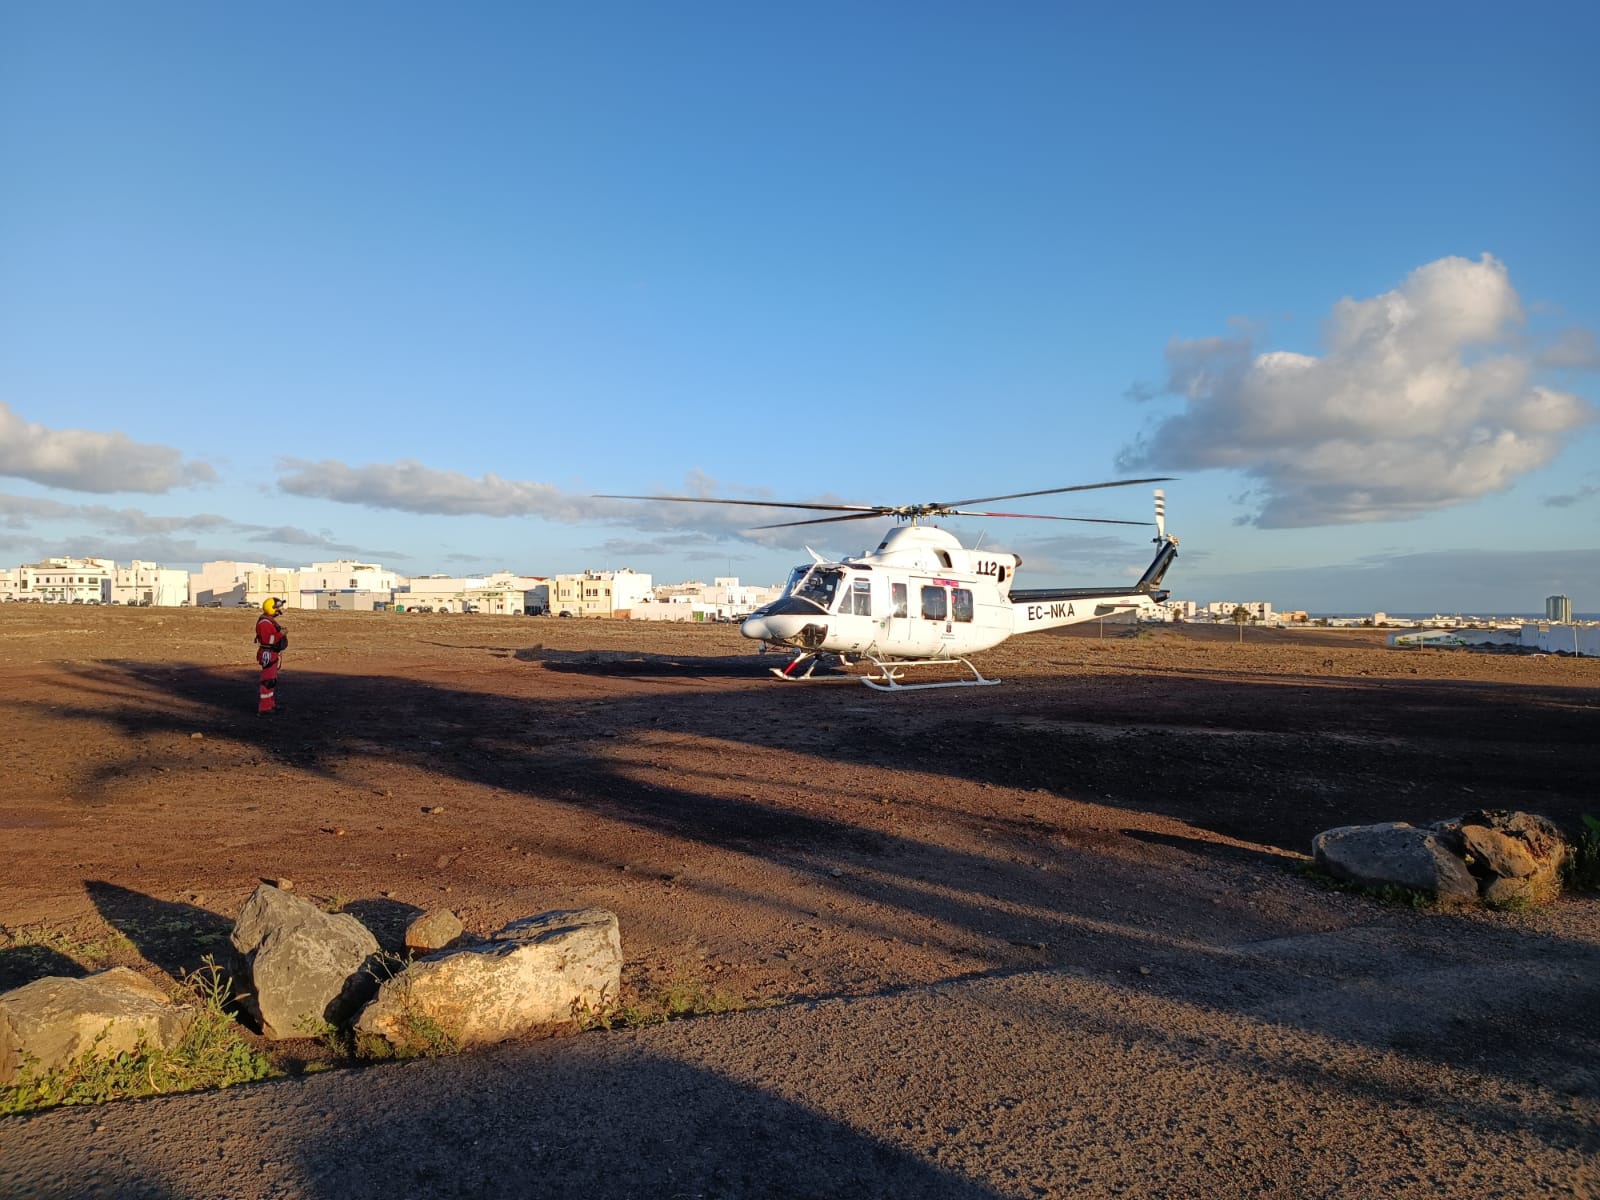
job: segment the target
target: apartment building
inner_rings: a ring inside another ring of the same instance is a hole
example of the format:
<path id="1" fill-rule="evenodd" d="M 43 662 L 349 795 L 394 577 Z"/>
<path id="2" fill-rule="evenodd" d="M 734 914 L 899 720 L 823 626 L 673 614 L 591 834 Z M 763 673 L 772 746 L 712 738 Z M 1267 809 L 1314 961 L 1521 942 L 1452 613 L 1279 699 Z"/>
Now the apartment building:
<path id="1" fill-rule="evenodd" d="M 110 603 L 112 576 L 115 565 L 111 559 L 59 557 L 20 566 L 16 597 L 54 603 Z"/>
<path id="2" fill-rule="evenodd" d="M 206 607 L 219 605 L 232 606 L 244 601 L 246 593 L 246 577 L 251 571 L 263 572 L 268 569 L 263 563 L 227 561 L 204 562 L 199 571 L 189 573 L 189 600 L 192 605 Z"/>
<path id="3" fill-rule="evenodd" d="M 110 589 L 110 602 L 126 605 L 175 607 L 189 603 L 190 573 L 186 570 L 162 567 L 157 564 L 134 560 L 128 567 L 113 567 Z"/>
<path id="4" fill-rule="evenodd" d="M 580 574 L 555 576 L 552 609 L 557 615 L 565 613 L 574 617 L 625 617 L 635 608 L 648 602 L 652 594 L 652 580 L 650 575 L 625 569 L 601 571 L 589 570 Z"/>

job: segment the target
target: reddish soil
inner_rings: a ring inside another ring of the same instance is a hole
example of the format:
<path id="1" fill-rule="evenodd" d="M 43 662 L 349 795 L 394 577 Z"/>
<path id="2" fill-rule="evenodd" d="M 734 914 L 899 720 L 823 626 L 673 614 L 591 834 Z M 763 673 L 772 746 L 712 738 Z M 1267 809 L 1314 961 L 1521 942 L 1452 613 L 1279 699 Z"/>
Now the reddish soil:
<path id="1" fill-rule="evenodd" d="M 621 918 L 626 999 L 646 1004 L 664 990 L 761 1012 L 521 1047 L 417 1072 L 333 1072 L 212 1097 L 169 1097 L 98 1116 L 67 1110 L 0 1124 L 0 1188 L 32 1195 L 525 1195 L 515 1176 L 483 1178 L 480 1138 L 490 1161 L 535 1157 L 554 1194 L 760 1196 L 910 1195 L 1600 1196 L 1600 896 L 1579 893 L 1535 912 L 1416 912 L 1318 886 L 1304 872 L 1312 834 L 1336 824 L 1437 818 L 1483 807 L 1532 809 L 1572 828 L 1595 801 L 1592 754 L 1600 739 L 1600 661 L 1385 647 L 1381 631 L 1081 630 L 1016 638 L 978 661 L 1003 687 L 877 694 L 839 672 L 805 685 L 776 682 L 734 628 L 414 614 L 293 614 L 278 716 L 256 717 L 249 612 L 0 605 L 0 987 L 123 963 L 165 979 L 224 949 L 234 914 L 262 878 L 358 916 L 392 947 L 416 912 L 448 906 L 477 934 L 546 909 L 601 905 Z M 327 1056 L 319 1042 L 276 1045 L 283 1066 Z M 555 1100 L 538 1081 L 568 1079 Z"/>
<path id="2" fill-rule="evenodd" d="M 1382 632 L 1086 629 L 1017 638 L 978 660 L 1004 687 L 878 694 L 838 674 L 807 684 L 778 683 L 732 627 L 416 614 L 294 614 L 277 716 L 256 717 L 249 612 L 0 606 L 0 742 L 6 785 L 0 823 L 13 850 L 0 889 L 0 916 L 13 948 L 0 950 L 0 988 L 51 972 L 125 963 L 172 974 L 219 947 L 240 904 L 261 879 L 289 878 L 300 893 L 356 913 L 392 945 L 415 912 L 445 905 L 479 933 L 547 908 L 605 905 L 621 917 L 630 984 L 642 995 L 676 977 L 747 1002 L 852 994 L 1070 958 L 1114 961 L 1127 947 L 1074 930 L 1071 915 L 1111 905 L 1135 922 L 1223 940 L 1317 926 L 1340 897 L 1317 891 L 1297 874 L 1315 831 L 1338 824 L 1435 818 L 1480 807 L 1529 808 L 1570 826 L 1595 803 L 1589 754 L 1600 741 L 1600 661 L 1384 648 Z M 1202 911 L 1176 904 L 1147 875 L 1200 857 L 1215 886 Z"/>

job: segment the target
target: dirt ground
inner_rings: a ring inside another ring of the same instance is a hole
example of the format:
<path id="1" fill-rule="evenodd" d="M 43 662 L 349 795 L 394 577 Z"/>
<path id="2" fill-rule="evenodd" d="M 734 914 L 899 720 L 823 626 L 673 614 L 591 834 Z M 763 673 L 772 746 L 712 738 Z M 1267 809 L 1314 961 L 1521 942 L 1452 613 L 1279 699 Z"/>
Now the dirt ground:
<path id="1" fill-rule="evenodd" d="M 1600 740 L 1600 660 L 1386 648 L 1383 631 L 1085 628 L 1016 638 L 976 661 L 1004 686 L 880 694 L 837 672 L 804 685 L 779 683 L 734 627 L 428 614 L 291 613 L 278 716 L 256 717 L 250 611 L 60 607 L 0 605 L 0 833 L 8 850 L 0 880 L 0 987 L 122 963 L 167 978 L 222 949 L 238 907 L 261 880 L 291 879 L 296 892 L 357 915 L 391 946 L 415 913 L 448 906 L 476 933 L 549 909 L 602 905 L 620 916 L 629 995 L 646 998 L 673 984 L 740 1007 L 895 994 L 897 989 L 1067 966 L 1100 979 L 1137 979 L 1164 950 L 1261 944 L 1366 926 L 1402 937 L 1419 922 L 1458 922 L 1462 940 L 1530 938 L 1591 953 L 1600 938 L 1600 898 L 1580 894 L 1536 913 L 1417 913 L 1318 886 L 1303 873 L 1313 834 L 1330 826 L 1388 820 L 1426 821 L 1483 807 L 1535 810 L 1570 828 L 1599 808 L 1592 755 Z M 1524 1014 L 1438 1031 L 1426 1055 L 1558 1064 L 1575 1080 L 1553 1104 L 1600 1114 L 1599 981 L 1588 975 L 1563 984 L 1571 1003 L 1539 1011 L 1536 1040 Z M 292 1044 L 287 1065 L 318 1050 Z"/>

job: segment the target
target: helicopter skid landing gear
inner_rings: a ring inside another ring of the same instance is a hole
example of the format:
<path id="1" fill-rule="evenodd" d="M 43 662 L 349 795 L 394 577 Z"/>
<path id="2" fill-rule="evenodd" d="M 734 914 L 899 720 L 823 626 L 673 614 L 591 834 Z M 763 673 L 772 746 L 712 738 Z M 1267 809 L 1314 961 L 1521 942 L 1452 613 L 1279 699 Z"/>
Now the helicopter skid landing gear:
<path id="1" fill-rule="evenodd" d="M 819 655 L 815 652 L 800 652 L 783 668 L 768 668 L 776 678 L 787 681 L 796 681 L 809 679 L 816 666 Z M 799 670 L 804 665 L 804 671 Z"/>
<path id="2" fill-rule="evenodd" d="M 861 677 L 862 682 L 875 689 L 887 691 L 996 685 L 1003 681 L 984 677 L 966 658 L 956 658 L 932 660 L 886 661 L 867 656 L 869 661 L 880 671 L 878 675 Z M 907 668 L 959 664 L 972 673 L 973 678 L 921 683 L 900 683 Z"/>

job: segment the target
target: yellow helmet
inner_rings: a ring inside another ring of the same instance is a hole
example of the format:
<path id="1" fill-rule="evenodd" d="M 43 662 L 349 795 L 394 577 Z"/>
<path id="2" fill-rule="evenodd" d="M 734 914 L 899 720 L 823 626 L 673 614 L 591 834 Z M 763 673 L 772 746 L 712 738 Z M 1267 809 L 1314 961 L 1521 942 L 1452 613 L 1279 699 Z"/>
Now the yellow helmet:
<path id="1" fill-rule="evenodd" d="M 270 597 L 263 601 L 262 610 L 267 616 L 272 617 L 278 615 L 282 608 L 282 603 L 276 598 Z"/>

